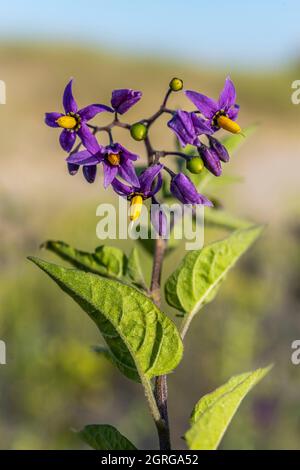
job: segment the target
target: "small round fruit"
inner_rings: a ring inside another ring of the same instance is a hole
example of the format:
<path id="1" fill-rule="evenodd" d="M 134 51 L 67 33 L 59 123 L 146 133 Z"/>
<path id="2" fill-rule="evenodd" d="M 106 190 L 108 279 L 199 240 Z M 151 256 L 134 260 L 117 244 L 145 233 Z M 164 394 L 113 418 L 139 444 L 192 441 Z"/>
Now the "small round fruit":
<path id="1" fill-rule="evenodd" d="M 199 157 L 192 157 L 192 158 L 188 160 L 186 166 L 189 171 L 194 174 L 198 174 L 202 172 L 204 168 L 204 164 L 203 160 Z"/>
<path id="2" fill-rule="evenodd" d="M 132 125 L 130 129 L 130 133 L 133 139 L 137 140 L 135 141 L 140 141 L 144 140 L 147 136 L 147 127 L 142 123 L 136 123 Z"/>
<path id="3" fill-rule="evenodd" d="M 176 92 L 182 90 L 183 86 L 183 81 L 180 79 L 175 77 L 175 78 L 172 79 L 169 85 L 172 91 Z"/>

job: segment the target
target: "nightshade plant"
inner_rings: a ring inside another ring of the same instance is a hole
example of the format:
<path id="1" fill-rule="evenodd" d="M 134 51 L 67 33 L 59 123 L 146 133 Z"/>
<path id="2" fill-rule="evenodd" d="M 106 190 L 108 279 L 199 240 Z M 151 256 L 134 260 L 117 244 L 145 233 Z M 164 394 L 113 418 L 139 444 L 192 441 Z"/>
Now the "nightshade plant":
<path id="1" fill-rule="evenodd" d="M 115 193 L 127 199 L 130 205 L 129 216 L 134 223 L 139 220 L 142 204 L 149 199 L 156 210 L 162 201 L 178 200 L 181 204 L 206 205 L 206 224 L 220 227 L 231 232 L 228 237 L 210 244 L 199 250 L 189 251 L 164 285 L 165 298 L 168 304 L 176 310 L 181 322 L 179 326 L 161 310 L 161 276 L 163 260 L 174 247 L 167 244 L 165 214 L 155 210 L 150 216 L 157 233 L 155 241 L 146 247 L 154 257 L 150 287 L 145 284 L 137 246 L 128 257 L 120 249 L 109 246 L 100 246 L 92 253 L 80 251 L 63 242 L 48 241 L 43 246 L 72 265 L 72 269 L 60 266 L 33 257 L 29 258 L 45 272 L 70 296 L 74 299 L 97 325 L 106 344 L 95 348 L 95 352 L 105 356 L 128 378 L 142 385 L 157 430 L 160 450 L 171 450 L 168 402 L 167 375 L 177 367 L 183 356 L 183 341 L 194 317 L 214 298 L 222 282 L 230 269 L 261 233 L 261 227 L 239 219 L 214 206 L 208 197 L 200 193 L 214 178 L 222 174 L 222 163 L 229 162 L 229 157 L 242 140 L 240 127 L 236 121 L 239 111 L 234 84 L 229 77 L 217 101 L 195 91 L 185 91 L 186 96 L 196 108 L 192 111 L 170 109 L 168 105 L 170 96 L 183 89 L 182 79 L 174 78 L 170 83 L 162 104 L 153 115 L 132 124 L 119 119 L 141 100 L 142 92 L 123 88 L 112 92 L 111 105 L 93 104 L 79 110 L 72 91 L 72 80 L 67 84 L 63 96 L 64 113 L 47 113 L 45 119 L 46 125 L 60 129 L 60 144 L 68 154 L 66 161 L 70 175 L 75 175 L 81 167 L 85 178 L 89 183 L 96 182 L 97 170 L 103 171 L 104 188 L 111 187 Z M 217 448 L 241 401 L 250 390 L 268 371 L 268 367 L 233 376 L 228 382 L 201 398 L 192 411 L 189 428 L 184 435 L 185 444 L 192 450 Z M 115 428 L 108 424 L 93 424 L 87 426 L 79 433 L 82 439 L 95 449 L 120 450 L 135 449 L 134 445 Z M 177 146 L 171 150 L 154 149 L 149 135 L 152 125 L 164 114 L 169 115 L 168 130 L 176 135 Z M 135 165 L 139 157 L 114 139 L 115 127 L 127 129 L 134 140 L 143 141 L 148 163 L 141 173 Z M 100 127 L 89 122 L 98 114 L 103 112 L 112 114 L 111 124 Z M 108 135 L 108 145 L 101 144 L 96 137 L 103 134 Z M 221 139 L 216 136 L 220 129 L 231 133 Z M 172 169 L 166 164 L 167 157 L 174 157 Z M 249 128 L 244 130 L 244 137 L 253 130 Z"/>

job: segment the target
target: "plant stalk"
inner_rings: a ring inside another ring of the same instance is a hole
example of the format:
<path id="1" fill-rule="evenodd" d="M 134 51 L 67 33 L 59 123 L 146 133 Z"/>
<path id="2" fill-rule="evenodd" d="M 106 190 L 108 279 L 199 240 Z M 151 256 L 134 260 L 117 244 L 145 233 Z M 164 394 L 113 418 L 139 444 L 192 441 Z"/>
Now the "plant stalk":
<path id="1" fill-rule="evenodd" d="M 155 377 L 155 383 L 154 394 L 161 417 L 161 426 L 157 426 L 160 448 L 160 450 L 170 450 L 171 448 L 169 423 L 167 402 L 168 396 L 167 379 L 166 375 Z M 161 303 L 161 277 L 162 267 L 166 246 L 166 240 L 159 238 L 156 239 L 154 256 L 150 290 L 151 296 L 155 304 L 159 307 Z"/>

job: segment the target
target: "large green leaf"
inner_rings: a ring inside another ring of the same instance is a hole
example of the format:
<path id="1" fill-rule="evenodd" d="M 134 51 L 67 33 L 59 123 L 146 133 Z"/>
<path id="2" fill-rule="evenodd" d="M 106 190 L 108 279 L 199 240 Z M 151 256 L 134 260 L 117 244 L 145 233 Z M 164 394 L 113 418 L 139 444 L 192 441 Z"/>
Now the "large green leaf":
<path id="1" fill-rule="evenodd" d="M 55 241 L 49 240 L 42 245 L 42 247 L 54 253 L 64 260 L 69 262 L 72 265 L 77 268 L 105 276 L 114 277 L 121 277 L 123 274 L 124 268 L 126 261 L 126 257 L 123 252 L 119 248 L 108 246 L 101 246 L 97 247 L 94 253 L 90 253 L 76 249 L 64 242 L 60 241 Z"/>
<path id="2" fill-rule="evenodd" d="M 87 425 L 78 433 L 82 440 L 95 450 L 137 450 L 135 446 L 124 436 L 114 427 L 110 425 Z"/>
<path id="3" fill-rule="evenodd" d="M 259 226 L 253 226 L 249 228 L 236 231 L 229 237 L 223 240 L 208 245 L 201 250 L 191 251 L 186 255 L 179 266 L 175 271 L 168 279 L 165 285 L 165 294 L 167 302 L 175 308 L 185 313 L 189 322 L 204 304 L 212 300 L 221 282 L 228 271 L 261 233 L 263 227 Z"/>
<path id="4" fill-rule="evenodd" d="M 145 282 L 140 260 L 138 248 L 134 247 L 131 252 L 128 258 L 126 270 L 126 274 L 130 279 L 133 283 L 145 290 L 147 290 L 146 284 Z"/>
<path id="5" fill-rule="evenodd" d="M 115 363 L 126 376 L 134 380 L 143 380 L 171 372 L 178 364 L 181 358 L 183 349 L 181 340 L 175 324 L 161 311 L 155 305 L 151 300 L 135 288 L 115 280 L 109 279 L 79 270 L 66 268 L 35 258 L 29 258 L 44 271 L 67 293 L 76 301 L 97 325 L 105 340 Z"/>
<path id="6" fill-rule="evenodd" d="M 224 434 L 239 406 L 242 400 L 247 394 L 269 371 L 271 367 L 264 368 L 232 377 L 228 382 L 211 393 L 201 398 L 194 408 L 191 418 L 191 427 L 184 436 L 190 450 L 215 450 L 218 446 Z"/>

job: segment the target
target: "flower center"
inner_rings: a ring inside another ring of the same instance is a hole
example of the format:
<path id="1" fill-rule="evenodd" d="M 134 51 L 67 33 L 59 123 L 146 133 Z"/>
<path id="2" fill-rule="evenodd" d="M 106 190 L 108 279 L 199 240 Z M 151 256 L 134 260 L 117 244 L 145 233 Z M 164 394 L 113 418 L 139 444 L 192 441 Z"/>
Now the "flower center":
<path id="1" fill-rule="evenodd" d="M 141 195 L 137 194 L 132 196 L 130 203 L 130 220 L 133 221 L 137 220 L 140 217 L 142 209 L 143 202 L 143 198 Z"/>
<path id="2" fill-rule="evenodd" d="M 108 154 L 107 159 L 111 165 L 115 166 L 119 166 L 120 162 L 120 154 L 118 153 L 115 154 L 111 153 L 112 154 Z"/>
<path id="3" fill-rule="evenodd" d="M 80 121 L 81 123 L 81 119 L 79 115 L 71 112 L 66 115 L 59 117 L 56 121 L 57 124 L 62 128 L 72 132 L 78 130 L 81 126 Z"/>

